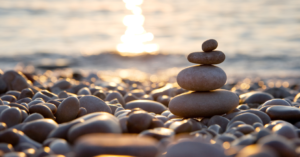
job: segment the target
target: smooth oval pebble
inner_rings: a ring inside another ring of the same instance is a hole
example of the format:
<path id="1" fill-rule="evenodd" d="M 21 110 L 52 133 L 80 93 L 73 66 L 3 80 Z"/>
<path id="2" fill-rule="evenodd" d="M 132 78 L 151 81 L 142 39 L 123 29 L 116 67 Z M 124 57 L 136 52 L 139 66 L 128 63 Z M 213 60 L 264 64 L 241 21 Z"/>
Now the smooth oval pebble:
<path id="1" fill-rule="evenodd" d="M 214 39 L 211 39 L 204 41 L 202 45 L 202 50 L 205 52 L 209 52 L 215 50 L 218 46 L 218 42 Z"/>
<path id="2" fill-rule="evenodd" d="M 102 100 L 97 97 L 89 95 L 88 96 L 84 96 L 79 99 L 80 105 L 80 107 L 84 107 L 87 111 L 87 113 L 100 112 L 105 112 L 112 113 L 112 112 L 109 106 Z"/>
<path id="3" fill-rule="evenodd" d="M 228 119 L 221 116 L 215 115 L 216 116 L 211 117 L 208 122 L 207 126 L 212 126 L 210 125 L 218 124 L 221 128 L 221 130 L 220 130 L 222 134 L 226 129 L 227 125 L 229 122 L 229 120 Z"/>
<path id="4" fill-rule="evenodd" d="M 170 111 L 175 115 L 182 117 L 210 117 L 216 115 L 221 115 L 235 109 L 235 107 L 239 105 L 239 99 L 237 95 L 236 94 L 226 90 L 224 90 L 218 89 L 220 90 L 216 90 L 208 92 L 189 92 L 176 96 L 170 101 L 169 106 Z"/>
<path id="5" fill-rule="evenodd" d="M 186 90 L 199 91 L 208 91 L 218 89 L 222 87 L 226 82 L 227 78 L 226 73 L 220 68 L 216 66 L 210 65 L 196 65 L 183 69 L 177 76 L 177 82 L 180 87 L 186 89 Z"/>
<path id="6" fill-rule="evenodd" d="M 51 150 L 52 151 L 56 154 L 60 154 L 65 155 L 70 152 L 72 151 L 71 147 L 67 142 L 66 140 L 62 139 L 57 139 L 52 142 L 51 143 L 49 146 L 49 147 Z"/>
<path id="7" fill-rule="evenodd" d="M 110 101 L 116 98 L 117 98 L 117 99 L 122 105 L 123 107 L 125 105 L 125 101 L 122 95 L 123 94 L 121 94 L 117 91 L 109 91 L 106 96 L 105 101 Z"/>
<path id="8" fill-rule="evenodd" d="M 228 124 L 228 126 L 232 124 L 233 122 L 238 121 L 244 122 L 246 124 L 252 125 L 256 122 L 258 122 L 262 124 L 263 124 L 262 120 L 256 115 L 252 113 L 244 113 L 240 114 L 234 117 Z"/>
<path id="9" fill-rule="evenodd" d="M 156 139 L 159 140 L 166 138 L 173 138 L 171 137 L 175 136 L 175 132 L 171 129 L 161 127 L 159 128 L 152 129 L 146 130 L 144 131 L 139 134 L 139 137 L 151 137 Z"/>
<path id="10" fill-rule="evenodd" d="M 187 58 L 189 62 L 199 64 L 218 64 L 222 63 L 225 59 L 225 54 L 221 51 L 213 51 L 211 52 L 194 52 L 189 54 Z"/>
<path id="11" fill-rule="evenodd" d="M 18 144 L 20 140 L 19 137 L 16 132 L 18 131 L 15 129 L 7 129 L 5 130 L 0 132 L 0 143 L 5 143 L 12 144 L 14 146 Z"/>
<path id="12" fill-rule="evenodd" d="M 280 123 L 276 125 L 272 128 L 272 131 L 277 134 L 287 138 L 288 139 L 293 139 L 298 138 L 298 136 L 295 130 L 293 125 L 286 123 Z"/>
<path id="13" fill-rule="evenodd" d="M 33 113 L 29 115 L 23 122 L 24 123 L 36 120 L 40 119 L 44 119 L 43 115 L 42 115 L 39 113 Z"/>
<path id="14" fill-rule="evenodd" d="M 32 139 L 40 143 L 44 143 L 43 142 L 47 137 L 51 131 L 58 127 L 58 125 L 54 120 L 50 119 L 40 119 L 42 120 L 37 120 L 29 122 L 24 125 L 22 129 L 25 134 Z"/>
<path id="15" fill-rule="evenodd" d="M 263 92 L 250 92 L 240 95 L 240 103 L 243 104 L 262 104 L 269 100 L 274 99 L 274 97 L 270 94 Z"/>
<path id="16" fill-rule="evenodd" d="M 7 126 L 9 128 L 22 122 L 22 118 L 21 111 L 19 108 L 11 107 L 13 108 L 8 108 L 3 111 L 0 116 L 0 122 L 4 122 Z"/>
<path id="17" fill-rule="evenodd" d="M 48 118 L 55 119 L 55 118 L 51 110 L 48 106 L 41 104 L 36 104 L 38 105 L 33 105 L 29 107 L 29 112 L 32 113 L 40 113 L 40 114 L 44 116 L 42 117 Z"/>
<path id="18" fill-rule="evenodd" d="M 183 141 L 185 142 L 180 142 L 171 146 L 167 149 L 166 157 L 197 157 L 201 155 L 201 157 L 225 157 L 224 151 L 222 149 L 212 145 L 205 143 L 193 141 Z"/>
<path id="19" fill-rule="evenodd" d="M 285 100 L 281 99 L 272 99 L 267 101 L 263 104 L 262 105 L 262 106 L 271 105 L 280 105 L 287 106 L 291 106 L 290 103 Z"/>
<path id="20" fill-rule="evenodd" d="M 150 100 L 133 100 L 135 101 L 131 101 L 125 105 L 125 109 L 129 109 L 140 108 L 148 112 L 153 112 L 157 114 L 161 114 L 164 111 L 168 109 L 162 104 L 158 102 Z"/>
<path id="21" fill-rule="evenodd" d="M 79 111 L 80 103 L 79 105 L 79 100 L 75 97 L 69 97 L 64 100 L 63 101 L 58 107 L 56 114 L 56 121 L 59 123 L 67 122 L 72 120 L 76 118 Z"/>
<path id="22" fill-rule="evenodd" d="M 104 113 L 100 115 L 92 118 L 82 123 L 72 126 L 68 132 L 68 141 L 72 143 L 79 137 L 86 134 L 97 133 L 115 133 L 117 134 L 122 133 L 121 127 L 117 118 L 110 114 L 103 112 Z"/>
<path id="23" fill-rule="evenodd" d="M 298 108 L 293 107 L 289 106 L 270 106 L 266 111 L 267 115 L 268 114 L 272 120 L 284 120 L 292 122 L 295 122 L 300 121 L 300 109 Z"/>
<path id="24" fill-rule="evenodd" d="M 158 154 L 158 148 L 157 143 L 154 139 L 147 137 L 138 137 L 134 135 L 127 135 L 107 134 L 89 134 L 91 135 L 86 135 L 79 139 L 76 143 L 74 149 L 75 153 L 75 157 L 93 157 L 99 155 L 112 155 L 121 156 L 148 157 L 156 157 Z"/>
<path id="25" fill-rule="evenodd" d="M 144 111 L 136 111 L 133 113 L 128 117 L 127 124 L 128 131 L 132 133 L 139 133 L 149 128 L 152 120 L 154 118 L 151 115 Z"/>

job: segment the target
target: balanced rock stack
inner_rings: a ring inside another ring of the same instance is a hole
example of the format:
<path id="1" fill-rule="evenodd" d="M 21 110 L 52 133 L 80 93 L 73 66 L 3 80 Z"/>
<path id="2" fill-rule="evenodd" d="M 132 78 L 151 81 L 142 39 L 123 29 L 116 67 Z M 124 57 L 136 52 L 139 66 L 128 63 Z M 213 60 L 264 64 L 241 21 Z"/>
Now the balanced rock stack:
<path id="1" fill-rule="evenodd" d="M 219 67 L 212 65 L 222 63 L 225 59 L 225 55 L 223 52 L 214 50 L 218 47 L 217 40 L 211 39 L 206 41 L 202 44 L 202 48 L 204 52 L 194 52 L 189 54 L 187 58 L 189 62 L 199 64 L 184 69 L 178 74 L 177 79 L 179 86 L 185 89 L 190 91 L 177 96 L 172 99 L 169 104 L 169 108 L 171 112 L 175 115 L 182 117 L 211 117 L 211 116 L 224 114 L 236 108 L 239 104 L 239 99 L 236 94 L 226 90 L 220 89 L 226 82 L 227 78 L 226 73 Z"/>

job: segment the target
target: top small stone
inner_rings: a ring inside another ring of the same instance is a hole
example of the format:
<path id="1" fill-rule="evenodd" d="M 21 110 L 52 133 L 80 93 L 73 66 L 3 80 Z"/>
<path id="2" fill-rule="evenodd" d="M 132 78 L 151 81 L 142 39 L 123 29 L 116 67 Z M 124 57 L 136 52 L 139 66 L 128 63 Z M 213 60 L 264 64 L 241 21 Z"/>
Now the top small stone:
<path id="1" fill-rule="evenodd" d="M 206 40 L 202 45 L 202 50 L 205 52 L 209 52 L 215 50 L 218 46 L 218 42 L 217 41 L 213 39 L 208 39 L 210 40 Z"/>

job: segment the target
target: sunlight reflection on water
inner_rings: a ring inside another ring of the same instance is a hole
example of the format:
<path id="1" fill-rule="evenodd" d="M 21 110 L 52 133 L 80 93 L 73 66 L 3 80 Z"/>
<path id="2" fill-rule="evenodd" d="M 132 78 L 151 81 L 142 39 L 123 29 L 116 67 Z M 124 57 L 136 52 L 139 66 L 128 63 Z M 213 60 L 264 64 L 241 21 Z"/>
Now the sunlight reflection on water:
<path id="1" fill-rule="evenodd" d="M 123 0 L 126 4 L 127 9 L 132 11 L 133 15 L 126 15 L 123 20 L 123 24 L 127 27 L 125 34 L 121 36 L 121 40 L 123 43 L 117 45 L 117 50 L 122 54 L 137 54 L 141 53 L 146 52 L 150 53 L 158 51 L 158 44 L 148 43 L 154 39 L 154 35 L 152 33 L 148 32 L 143 28 L 143 23 L 144 25 L 145 18 L 142 14 L 142 9 L 138 6 L 143 3 L 143 0 Z"/>

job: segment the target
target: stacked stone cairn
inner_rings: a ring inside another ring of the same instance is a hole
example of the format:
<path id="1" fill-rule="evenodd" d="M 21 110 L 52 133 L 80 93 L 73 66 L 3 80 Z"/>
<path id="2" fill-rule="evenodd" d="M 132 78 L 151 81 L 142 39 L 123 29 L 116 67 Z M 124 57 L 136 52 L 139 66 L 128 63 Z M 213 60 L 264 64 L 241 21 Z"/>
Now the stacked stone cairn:
<path id="1" fill-rule="evenodd" d="M 226 83 L 227 77 L 225 72 L 220 68 L 214 65 L 222 63 L 225 59 L 225 54 L 221 51 L 214 50 L 218 47 L 217 40 L 211 39 L 206 41 L 202 44 L 202 48 L 204 52 L 194 52 L 189 54 L 187 58 L 189 62 L 199 64 L 184 69 L 178 74 L 177 78 L 177 82 L 179 86 L 185 89 L 190 91 L 177 96 L 172 99 L 169 104 L 169 108 L 172 113 L 177 116 L 186 118 L 191 117 L 210 117 L 216 115 L 221 115 L 231 111 L 235 109 L 239 104 L 239 98 L 236 94 L 232 92 L 227 90 L 219 89 Z"/>

